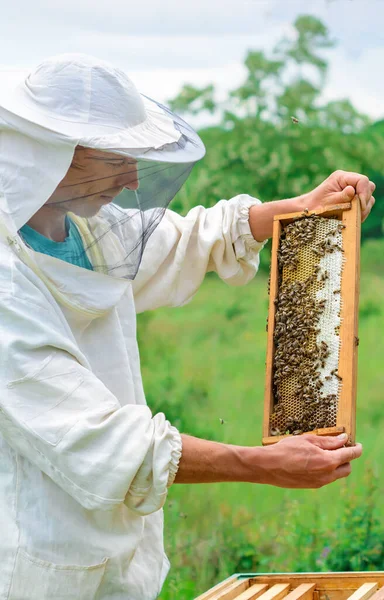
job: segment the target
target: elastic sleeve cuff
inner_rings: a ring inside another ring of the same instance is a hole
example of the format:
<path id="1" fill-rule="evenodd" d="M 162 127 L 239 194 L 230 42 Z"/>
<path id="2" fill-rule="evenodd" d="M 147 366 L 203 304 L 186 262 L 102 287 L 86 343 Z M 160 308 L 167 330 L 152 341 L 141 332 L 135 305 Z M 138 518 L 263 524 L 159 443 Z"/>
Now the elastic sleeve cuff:
<path id="1" fill-rule="evenodd" d="M 259 259 L 258 255 L 268 240 L 261 242 L 256 241 L 251 232 L 249 221 L 249 211 L 252 206 L 261 204 L 260 200 L 245 194 L 243 194 L 238 197 L 237 210 L 237 217 L 235 238 L 233 242 L 234 247 L 237 260 L 243 260 L 248 263 L 252 264 L 253 262 L 258 267 Z"/>
<path id="2" fill-rule="evenodd" d="M 169 469 L 169 474 L 167 484 L 168 489 L 174 482 L 179 466 L 180 459 L 182 454 L 182 443 L 181 436 L 179 432 L 175 427 L 171 426 L 170 430 L 174 435 L 172 440 L 171 459 Z"/>

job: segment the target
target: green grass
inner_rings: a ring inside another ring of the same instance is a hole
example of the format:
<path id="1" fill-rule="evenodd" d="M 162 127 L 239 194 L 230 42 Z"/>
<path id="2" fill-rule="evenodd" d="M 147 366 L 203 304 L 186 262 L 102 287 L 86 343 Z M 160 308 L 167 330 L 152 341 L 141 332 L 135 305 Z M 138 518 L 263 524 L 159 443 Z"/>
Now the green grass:
<path id="1" fill-rule="evenodd" d="M 139 318 L 139 332 L 142 342 L 142 363 L 144 382 L 149 404 L 154 411 L 164 410 L 170 420 L 184 432 L 233 444 L 260 445 L 263 408 L 266 339 L 265 324 L 268 304 L 266 275 L 261 273 L 245 288 L 230 288 L 215 277 L 208 277 L 198 294 L 188 306 L 176 309 L 163 309 Z M 161 596 L 162 600 L 186 599 L 191 598 L 228 576 L 235 570 L 284 570 L 292 568 L 292 554 L 299 545 L 318 547 L 316 533 L 336 526 L 344 509 L 343 482 L 319 490 L 299 491 L 247 484 L 175 485 L 171 488 L 165 509 L 166 547 L 173 567 Z M 360 303 L 357 438 L 364 446 L 364 456 L 353 465 L 353 472 L 347 484 L 356 498 L 364 497 L 363 477 L 369 465 L 380 482 L 383 476 L 384 436 L 380 433 L 384 422 L 384 337 L 384 273 L 383 262 L 384 245 L 379 241 L 363 247 Z M 281 554 L 275 555 L 276 543 L 280 541 Z M 380 502 L 377 515 L 382 518 Z M 300 529 L 301 525 L 308 526 L 308 531 Z M 291 523 L 301 523 L 299 529 Z M 306 554 L 306 564 L 312 564 Z M 378 489 L 379 499 L 384 490 Z"/>

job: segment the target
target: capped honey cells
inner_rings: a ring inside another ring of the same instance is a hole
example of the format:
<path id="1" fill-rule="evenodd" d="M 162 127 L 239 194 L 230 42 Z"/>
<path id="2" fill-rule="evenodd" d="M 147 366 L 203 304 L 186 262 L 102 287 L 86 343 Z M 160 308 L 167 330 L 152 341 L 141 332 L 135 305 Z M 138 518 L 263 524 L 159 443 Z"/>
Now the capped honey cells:
<path id="1" fill-rule="evenodd" d="M 274 405 L 270 420 L 270 435 L 297 434 L 317 429 L 336 426 L 337 409 L 342 382 L 338 369 L 340 343 L 341 281 L 344 259 L 342 231 L 344 226 L 339 219 L 322 217 L 312 214 L 308 216 L 303 212 L 303 217 L 285 226 L 281 233 L 278 254 L 278 292 L 275 302 L 276 307 L 274 336 L 273 389 Z"/>

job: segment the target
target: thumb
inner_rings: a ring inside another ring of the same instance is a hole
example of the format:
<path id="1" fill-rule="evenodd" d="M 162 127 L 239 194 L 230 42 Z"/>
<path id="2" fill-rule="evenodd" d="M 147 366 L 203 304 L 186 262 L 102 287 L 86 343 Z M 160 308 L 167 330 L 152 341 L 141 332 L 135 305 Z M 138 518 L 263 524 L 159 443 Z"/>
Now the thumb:
<path id="1" fill-rule="evenodd" d="M 347 443 L 348 439 L 348 435 L 344 433 L 337 436 L 322 436 L 314 435 L 313 438 L 312 443 L 325 450 L 334 450 L 343 447 Z"/>
<path id="2" fill-rule="evenodd" d="M 354 197 L 356 193 L 354 186 L 348 185 L 339 193 L 339 197 L 341 202 L 346 202 L 351 201 Z"/>

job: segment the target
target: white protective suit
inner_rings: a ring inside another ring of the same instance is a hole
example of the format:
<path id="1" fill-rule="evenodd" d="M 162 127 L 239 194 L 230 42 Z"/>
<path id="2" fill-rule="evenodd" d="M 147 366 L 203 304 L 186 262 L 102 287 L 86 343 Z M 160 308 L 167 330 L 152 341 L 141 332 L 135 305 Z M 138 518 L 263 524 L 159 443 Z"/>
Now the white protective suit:
<path id="1" fill-rule="evenodd" d="M 163 549 L 163 505 L 176 473 L 181 452 L 181 434 L 160 414 L 152 415 L 145 402 L 136 337 L 136 312 L 167 306 L 178 306 L 190 300 L 201 284 L 207 271 L 215 270 L 227 284 L 245 285 L 257 271 L 261 245 L 251 237 L 248 220 L 249 207 L 259 201 L 244 194 L 206 210 L 198 205 L 184 218 L 168 210 L 147 244 L 139 272 L 133 281 L 90 271 L 35 252 L 22 244 L 15 233 L 43 203 L 32 193 L 39 180 L 47 198 L 53 185 L 49 174 L 38 173 L 38 154 L 56 151 L 55 167 L 65 174 L 74 146 L 66 154 L 63 139 L 29 125 L 23 135 L 9 130 L 10 116 L 2 112 L 0 126 L 0 152 L 10 158 L 0 172 L 3 192 L 0 196 L 0 527 L 0 600 L 154 600 L 159 594 L 170 565 Z M 119 239 L 112 232 L 101 239 L 101 251 L 106 253 L 124 245 L 124 228 Z M 95 219 L 108 221 L 108 206 Z"/>

